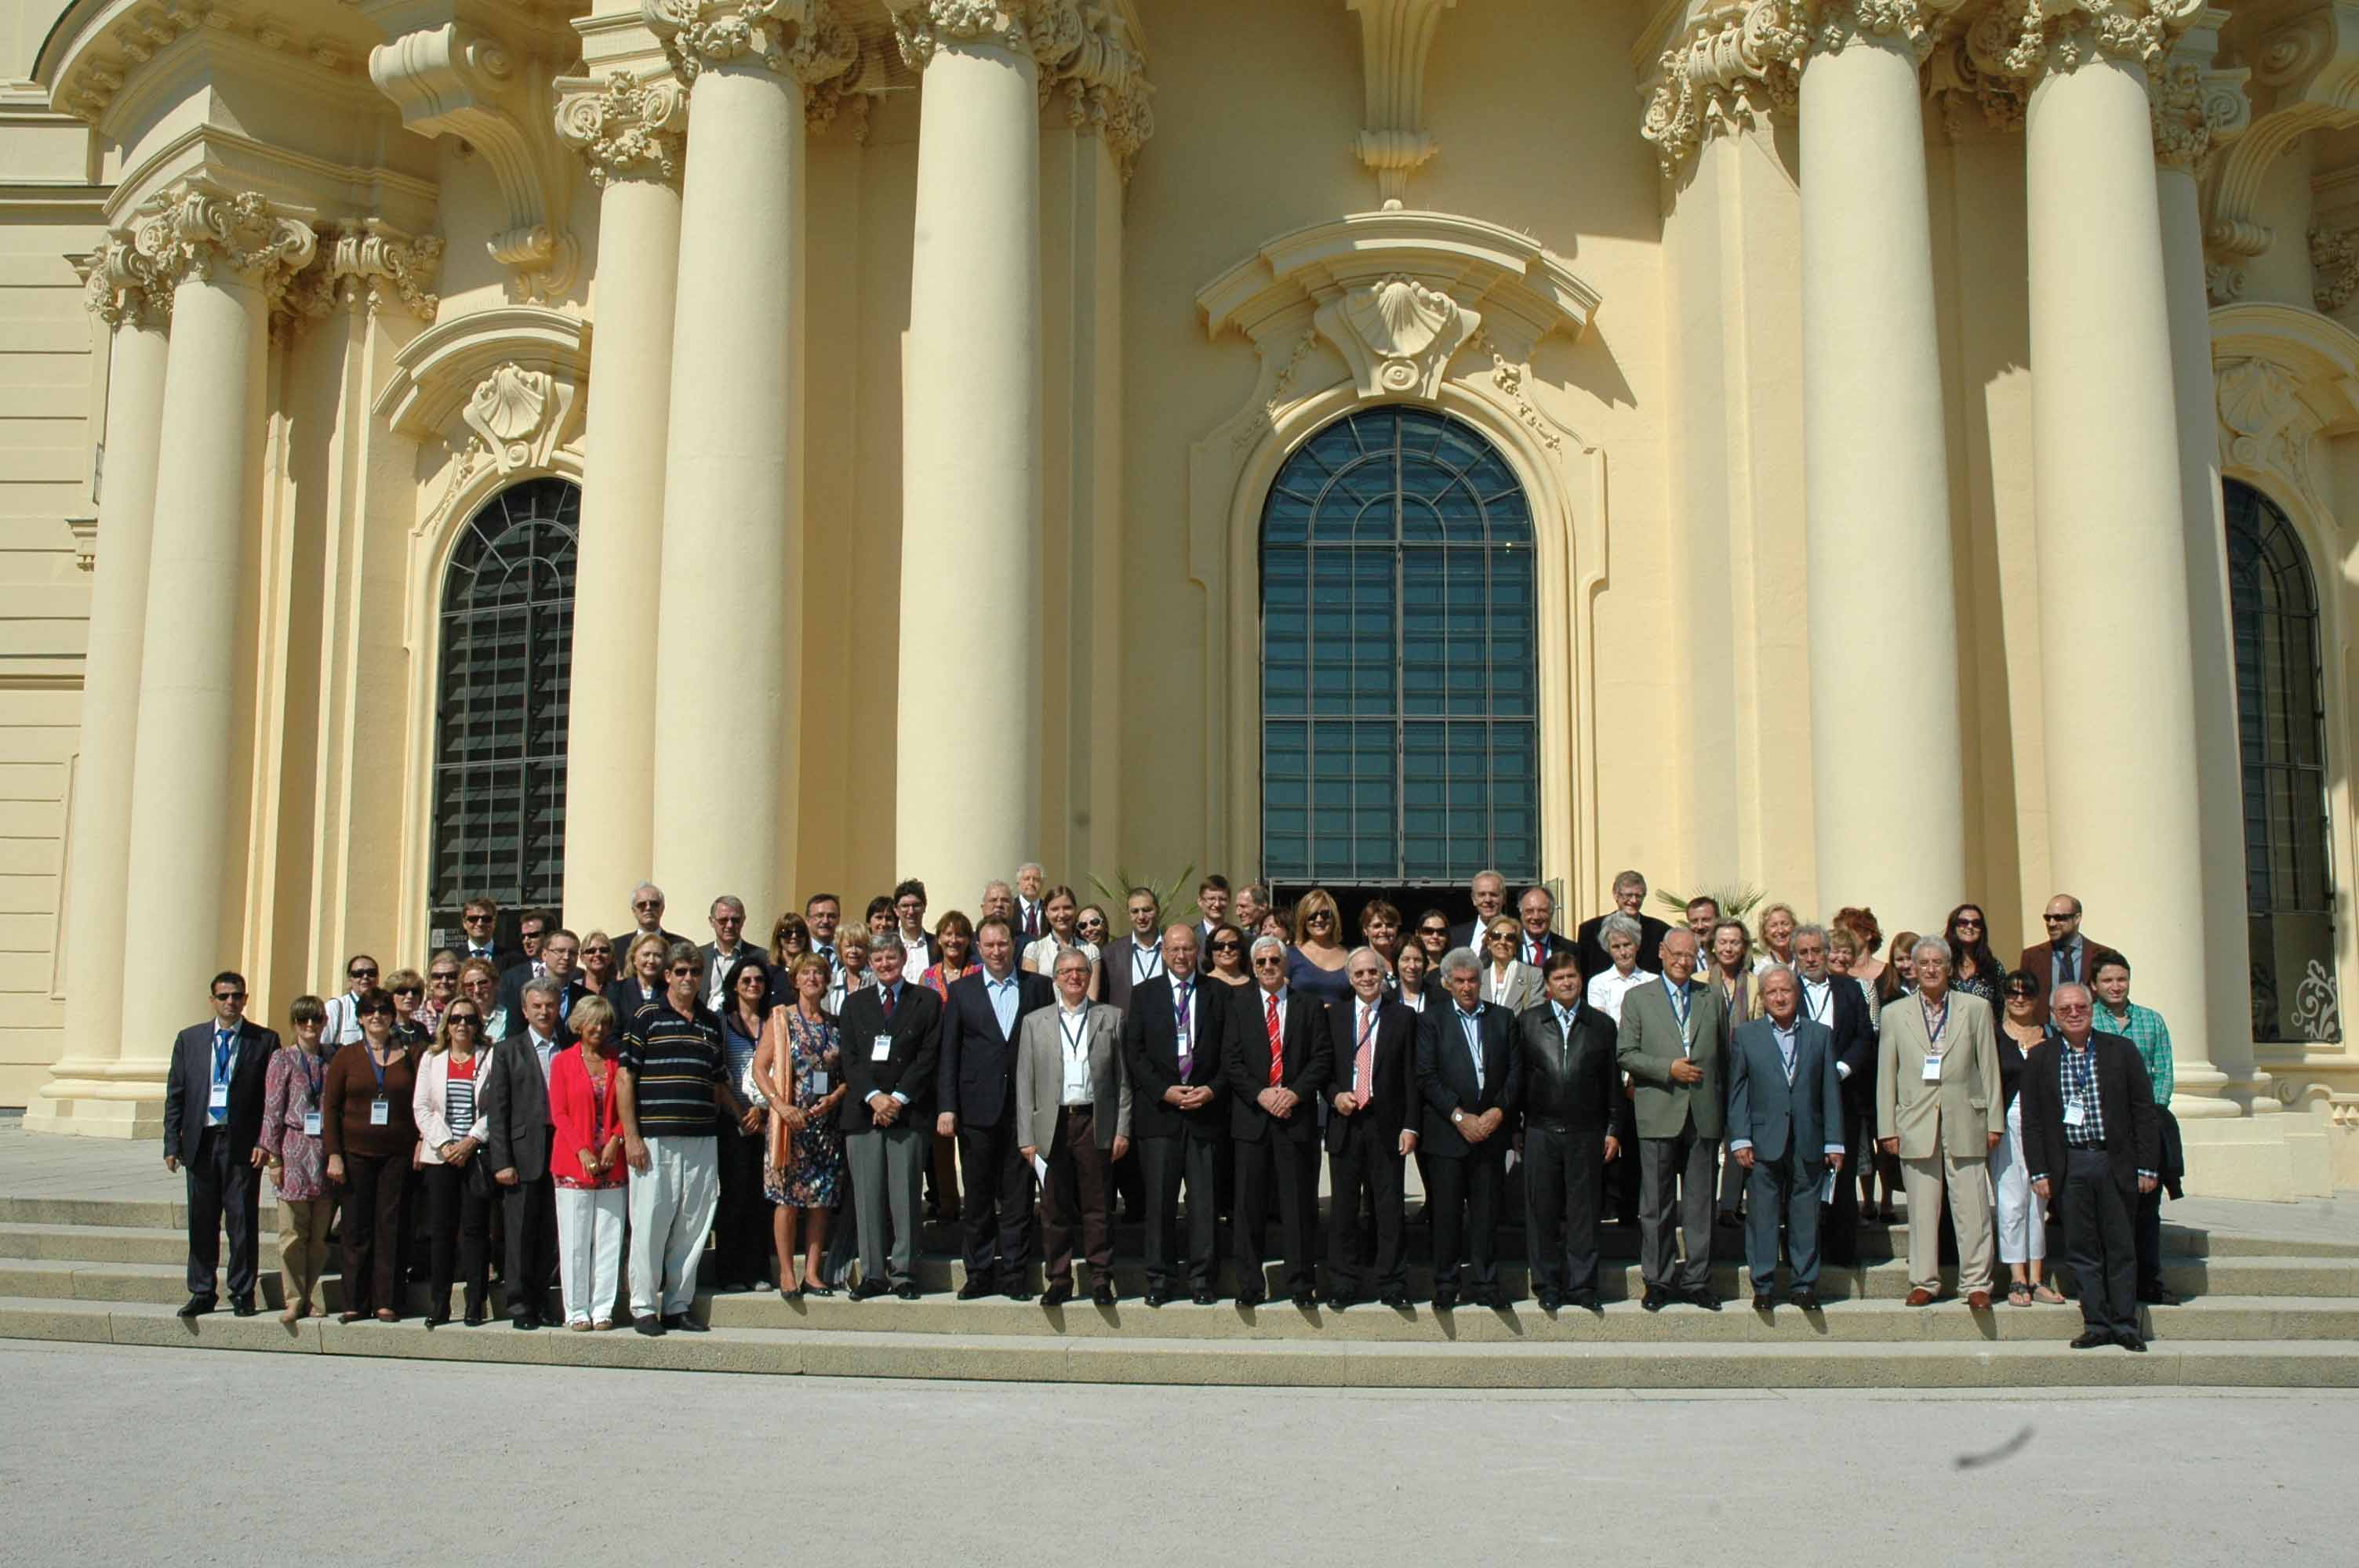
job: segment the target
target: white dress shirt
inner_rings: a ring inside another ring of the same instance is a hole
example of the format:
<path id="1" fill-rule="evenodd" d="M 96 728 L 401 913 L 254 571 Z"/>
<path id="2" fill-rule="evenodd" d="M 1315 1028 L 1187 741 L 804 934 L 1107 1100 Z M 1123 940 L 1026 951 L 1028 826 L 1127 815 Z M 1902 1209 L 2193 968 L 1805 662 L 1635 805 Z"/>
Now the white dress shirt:
<path id="1" fill-rule="evenodd" d="M 1635 968 L 1626 977 L 1611 968 L 1591 979 L 1586 986 L 1585 1001 L 1620 1025 L 1624 997 L 1632 989 L 1658 979 L 1658 975 L 1639 968 Z"/>

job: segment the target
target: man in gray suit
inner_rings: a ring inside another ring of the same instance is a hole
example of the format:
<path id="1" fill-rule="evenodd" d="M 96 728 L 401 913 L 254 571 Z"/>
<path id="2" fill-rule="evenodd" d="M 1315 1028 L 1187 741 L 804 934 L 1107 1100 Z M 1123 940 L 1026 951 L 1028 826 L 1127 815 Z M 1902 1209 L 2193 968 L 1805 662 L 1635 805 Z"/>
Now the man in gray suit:
<path id="1" fill-rule="evenodd" d="M 1818 1308 L 1819 1227 L 1821 1188 L 1831 1170 L 1838 1182 L 1843 1155 L 1842 1103 L 1830 1026 L 1799 1016 L 1799 985 L 1792 969 L 1775 963 L 1760 972 L 1756 981 L 1767 1015 L 1738 1027 L 1732 1039 L 1728 1118 L 1731 1152 L 1745 1173 L 1748 1190 L 1746 1250 L 1756 1311 L 1772 1307 L 1777 1265 L 1779 1217 L 1785 1217 L 1792 1275 L 1792 1303 L 1806 1311 Z"/>
<path id="2" fill-rule="evenodd" d="M 1720 1307 L 1710 1280 L 1714 1183 L 1723 1119 L 1726 1018 L 1718 988 L 1692 984 L 1699 947 L 1691 932 L 1675 927 L 1660 943 L 1660 979 L 1634 987 L 1623 999 L 1617 1054 L 1620 1066 L 1631 1076 L 1639 1146 L 1642 1305 L 1650 1312 L 1679 1300 L 1715 1312 Z M 1683 1264 L 1676 1259 L 1670 1229 L 1675 1204 L 1686 1256 Z"/>
<path id="3" fill-rule="evenodd" d="M 1078 1224 L 1091 1269 L 1095 1304 L 1115 1304 L 1109 1207 L 1112 1163 L 1128 1152 L 1133 1096 L 1121 1048 L 1122 1012 L 1109 1004 L 1091 1002 L 1087 995 L 1092 966 L 1087 954 L 1076 946 L 1060 953 L 1053 973 L 1059 1004 L 1026 1014 L 1020 1024 L 1016 1073 L 1017 1137 L 1024 1160 L 1046 1166 L 1042 1185 L 1042 1242 L 1048 1277 L 1043 1307 L 1055 1308 L 1072 1298 L 1074 1229 Z"/>
<path id="4" fill-rule="evenodd" d="M 548 1160 L 552 1128 L 547 1086 L 554 1058 L 564 1044 L 558 1011 L 566 982 L 547 975 L 522 987 L 521 1022 L 492 1049 L 491 1059 L 478 1091 L 477 1129 L 484 1140 L 484 1158 L 498 1189 L 506 1243 L 504 1274 L 511 1325 L 521 1331 L 538 1329 L 546 1319 L 547 1288 L 557 1266 L 554 1184 Z"/>
<path id="5" fill-rule="evenodd" d="M 1918 941 L 1908 957 L 1917 983 L 1916 995 L 1898 998 L 1882 1009 L 1875 1087 L 1878 1146 L 1902 1162 L 1907 1200 L 1911 1307 L 1930 1305 L 1940 1296 L 1937 1223 L 1946 1193 L 1957 1244 L 1959 1286 L 1973 1311 L 1989 1307 L 1994 1243 L 1993 1198 L 1987 1158 L 2004 1136 L 2006 1109 L 1991 1006 L 1981 998 L 1951 989 L 1951 952 L 1944 939 L 1929 936 Z"/>

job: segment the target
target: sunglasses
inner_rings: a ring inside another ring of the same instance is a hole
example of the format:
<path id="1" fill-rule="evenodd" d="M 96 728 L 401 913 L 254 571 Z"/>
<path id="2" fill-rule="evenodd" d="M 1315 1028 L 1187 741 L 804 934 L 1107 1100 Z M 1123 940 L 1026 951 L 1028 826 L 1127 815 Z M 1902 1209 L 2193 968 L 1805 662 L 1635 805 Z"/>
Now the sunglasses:
<path id="1" fill-rule="evenodd" d="M 1243 950 L 1243 943 L 1231 940 L 1223 940 L 1211 943 L 1211 950 L 1217 952 L 1235 952 Z"/>
<path id="2" fill-rule="evenodd" d="M 2017 999 L 2031 999 L 2038 994 L 2036 989 L 2028 987 L 2008 987 L 2006 992 L 2006 997 Z"/>
<path id="3" fill-rule="evenodd" d="M 484 925 L 492 923 L 494 917 L 486 914 L 476 914 L 462 915 L 462 924 L 468 925 Z"/>
<path id="4" fill-rule="evenodd" d="M 244 1000 L 248 993 L 243 990 L 233 991 L 217 991 L 212 993 L 215 1000 L 220 1001 Z"/>
<path id="5" fill-rule="evenodd" d="M 448 1027 L 455 1029 L 462 1027 L 470 1029 L 477 1028 L 480 1021 L 474 1015 L 454 1014 L 448 1017 L 445 1022 Z"/>
<path id="6" fill-rule="evenodd" d="M 357 1015 L 362 1018 L 377 1017 L 393 1017 L 394 1013 L 392 1008 L 383 1007 L 363 1009 Z"/>
<path id="7" fill-rule="evenodd" d="M 1956 928 L 1961 930 L 1971 929 L 1978 930 L 1983 928 L 1984 923 L 1980 918 L 1962 917 L 1955 923 Z"/>
<path id="8" fill-rule="evenodd" d="M 583 957 L 611 957 L 615 950 L 610 946 L 598 945 L 583 948 Z"/>
<path id="9" fill-rule="evenodd" d="M 2050 925 L 2067 924 L 2077 916 L 2063 914 L 2043 914 L 2042 919 L 2044 924 Z"/>
<path id="10" fill-rule="evenodd" d="M 1447 936 L 1449 928 L 1445 925 L 1425 925 L 1419 927 L 1419 934 L 1423 935 Z"/>
<path id="11" fill-rule="evenodd" d="M 356 968 L 348 971 L 348 978 L 353 979 L 373 979 L 378 978 L 379 970 L 375 968 Z"/>

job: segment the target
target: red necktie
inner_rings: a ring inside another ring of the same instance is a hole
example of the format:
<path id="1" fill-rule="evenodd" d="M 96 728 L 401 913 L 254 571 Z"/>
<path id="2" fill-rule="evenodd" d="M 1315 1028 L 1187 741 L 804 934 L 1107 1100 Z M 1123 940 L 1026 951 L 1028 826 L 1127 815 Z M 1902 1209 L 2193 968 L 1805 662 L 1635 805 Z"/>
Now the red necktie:
<path id="1" fill-rule="evenodd" d="M 1539 966 L 1545 962 L 1545 956 L 1540 939 L 1535 938 L 1531 941 L 1529 963 L 1536 967 Z"/>
<path id="2" fill-rule="evenodd" d="M 1284 1073 L 1282 1034 L 1277 1000 L 1273 993 L 1266 997 L 1266 1025 L 1270 1055 L 1269 1086 L 1282 1087 Z"/>
<path id="3" fill-rule="evenodd" d="M 885 987 L 882 991 L 883 1015 L 888 1021 L 891 1017 L 894 1010 L 896 987 Z"/>
<path id="4" fill-rule="evenodd" d="M 1373 1007 L 1363 1006 L 1362 1020 L 1353 1063 L 1353 1095 L 1364 1103 L 1368 1098 L 1372 1087 L 1373 1067 L 1373 1035 L 1378 1011 Z"/>

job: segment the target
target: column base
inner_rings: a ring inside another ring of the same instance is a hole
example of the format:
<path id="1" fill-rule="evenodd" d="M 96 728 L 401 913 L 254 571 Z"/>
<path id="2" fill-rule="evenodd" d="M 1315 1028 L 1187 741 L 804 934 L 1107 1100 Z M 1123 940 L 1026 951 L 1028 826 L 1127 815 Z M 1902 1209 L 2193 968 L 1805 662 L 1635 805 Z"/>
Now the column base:
<path id="1" fill-rule="evenodd" d="M 2336 1135 L 2324 1117 L 2282 1115 L 2226 1119 L 2181 1119 L 2180 1125 L 2187 1167 L 2185 1189 L 2190 1195 L 2288 1202 L 2303 1197 L 2332 1195 L 2335 1186 L 2332 1139 Z"/>
<path id="2" fill-rule="evenodd" d="M 28 1131 L 128 1140 L 162 1138 L 167 1062 L 114 1062 L 77 1063 L 70 1060 L 57 1064 L 56 1076 L 38 1092 L 25 1111 L 24 1125 Z"/>

